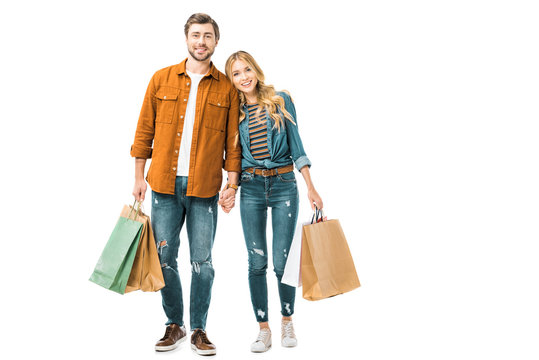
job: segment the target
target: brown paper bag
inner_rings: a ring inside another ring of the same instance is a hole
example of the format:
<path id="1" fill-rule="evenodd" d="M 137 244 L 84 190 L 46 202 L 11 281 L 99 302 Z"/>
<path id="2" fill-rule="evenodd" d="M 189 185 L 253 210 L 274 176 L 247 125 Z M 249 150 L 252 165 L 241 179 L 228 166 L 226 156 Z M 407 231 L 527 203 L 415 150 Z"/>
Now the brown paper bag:
<path id="1" fill-rule="evenodd" d="M 146 292 L 152 291 L 154 292 L 159 290 L 165 286 L 164 280 L 158 255 L 156 245 L 151 226 L 150 218 L 141 211 L 139 211 L 135 220 L 143 223 L 143 227 L 140 241 L 137 250 L 131 272 L 126 286 L 125 293 L 131 292 L 139 289 Z M 127 215 L 132 210 L 132 206 L 125 206 L 121 215 Z"/>
<path id="2" fill-rule="evenodd" d="M 338 220 L 330 220 L 303 226 L 302 242 L 301 270 L 303 286 L 303 297 L 308 300 L 318 300 L 330 297 L 347 292 L 359 287 L 360 283 L 358 278 L 352 257 L 344 234 Z"/>

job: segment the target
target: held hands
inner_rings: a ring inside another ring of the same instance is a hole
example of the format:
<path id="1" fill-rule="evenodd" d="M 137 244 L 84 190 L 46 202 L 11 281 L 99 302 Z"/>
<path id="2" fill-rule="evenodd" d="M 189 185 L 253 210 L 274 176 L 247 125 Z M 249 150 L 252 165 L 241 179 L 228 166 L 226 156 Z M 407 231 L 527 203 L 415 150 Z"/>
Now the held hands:
<path id="1" fill-rule="evenodd" d="M 218 204 L 220 205 L 222 209 L 225 213 L 229 213 L 235 205 L 235 200 L 236 190 L 232 188 L 228 188 L 220 192 Z"/>

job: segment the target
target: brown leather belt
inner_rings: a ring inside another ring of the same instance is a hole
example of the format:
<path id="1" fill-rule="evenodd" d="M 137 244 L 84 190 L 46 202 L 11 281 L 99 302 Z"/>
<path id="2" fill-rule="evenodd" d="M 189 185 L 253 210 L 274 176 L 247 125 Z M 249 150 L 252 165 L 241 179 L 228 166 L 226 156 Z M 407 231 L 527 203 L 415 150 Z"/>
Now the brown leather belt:
<path id="1" fill-rule="evenodd" d="M 245 169 L 244 171 L 246 172 L 253 173 L 256 175 L 260 175 L 264 177 L 268 177 L 291 172 L 294 170 L 294 165 L 288 165 L 283 167 L 271 169 L 249 168 Z"/>

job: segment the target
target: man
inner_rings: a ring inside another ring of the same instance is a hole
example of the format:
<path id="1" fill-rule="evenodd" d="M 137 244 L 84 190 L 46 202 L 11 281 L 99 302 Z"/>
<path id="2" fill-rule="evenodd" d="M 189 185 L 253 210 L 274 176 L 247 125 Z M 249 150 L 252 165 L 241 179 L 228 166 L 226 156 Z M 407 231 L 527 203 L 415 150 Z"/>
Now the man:
<path id="1" fill-rule="evenodd" d="M 239 102 L 237 92 L 224 74 L 217 70 L 210 60 L 219 39 L 219 29 L 217 24 L 209 15 L 198 13 L 190 17 L 184 27 L 188 56 L 183 62 L 157 71 L 151 79 L 144 100 L 131 153 L 135 159 L 135 183 L 133 194 L 138 201 L 144 200 L 147 185 L 144 179 L 145 163 L 148 158 L 153 158 L 146 178 L 152 189 L 152 224 L 166 286 L 161 290 L 163 307 L 167 318 L 165 335 L 155 346 L 156 351 L 168 351 L 177 347 L 187 336 L 183 320 L 183 304 L 181 283 L 178 273 L 177 258 L 180 241 L 179 234 L 184 222 L 186 222 L 192 268 L 190 307 L 191 348 L 201 355 L 216 355 L 216 347 L 208 339 L 205 329 L 214 275 L 211 254 L 216 229 L 218 199 L 225 213 L 233 207 L 241 164 L 241 153 L 238 129 Z M 218 196 L 222 180 L 222 167 L 228 172 L 228 183 Z"/>

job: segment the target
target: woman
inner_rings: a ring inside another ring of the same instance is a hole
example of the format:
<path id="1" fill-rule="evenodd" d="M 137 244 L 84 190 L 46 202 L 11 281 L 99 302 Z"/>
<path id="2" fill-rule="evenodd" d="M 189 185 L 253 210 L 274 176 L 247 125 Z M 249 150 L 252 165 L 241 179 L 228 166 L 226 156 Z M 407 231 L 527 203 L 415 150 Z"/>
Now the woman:
<path id="1" fill-rule="evenodd" d="M 273 264 L 278 283 L 282 317 L 281 332 L 281 345 L 287 347 L 294 347 L 297 343 L 291 318 L 294 312 L 295 288 L 281 283 L 284 268 L 295 230 L 298 212 L 299 200 L 294 170 L 294 165 L 302 174 L 308 189 L 307 195 L 312 208 L 316 205 L 319 209 L 323 208 L 323 203 L 312 183 L 309 171 L 311 163 L 305 153 L 298 131 L 295 108 L 290 95 L 285 92 L 276 92 L 273 86 L 265 84 L 262 70 L 251 55 L 243 51 L 238 51 L 230 56 L 226 63 L 226 74 L 239 91 L 240 105 L 240 134 L 242 149 L 242 163 L 240 209 L 243 231 L 248 252 L 249 268 L 249 284 L 253 308 L 260 330 L 257 340 L 251 346 L 251 352 L 266 352 L 271 346 L 271 332 L 268 321 L 268 303 L 266 273 L 268 260 L 266 236 L 267 208 L 272 208 L 273 248 Z"/>

